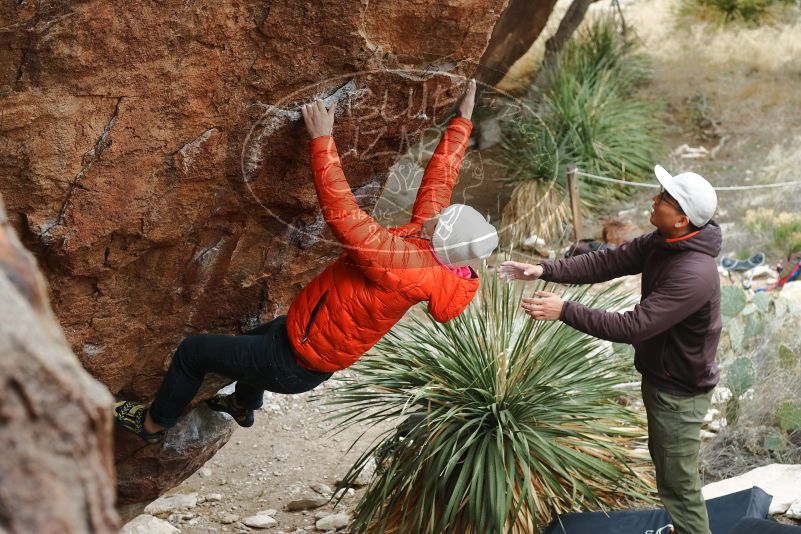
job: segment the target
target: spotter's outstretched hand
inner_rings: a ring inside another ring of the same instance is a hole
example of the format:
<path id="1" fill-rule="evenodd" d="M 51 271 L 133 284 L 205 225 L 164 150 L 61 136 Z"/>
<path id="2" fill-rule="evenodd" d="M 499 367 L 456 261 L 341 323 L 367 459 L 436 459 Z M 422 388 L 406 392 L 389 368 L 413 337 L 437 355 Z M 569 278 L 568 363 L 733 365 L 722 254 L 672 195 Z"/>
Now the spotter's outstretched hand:
<path id="1" fill-rule="evenodd" d="M 535 298 L 524 298 L 521 306 L 528 315 L 537 320 L 550 321 L 559 320 L 563 311 L 564 301 L 559 295 L 551 292 L 541 291 L 535 293 Z"/>
<path id="2" fill-rule="evenodd" d="M 312 103 L 303 105 L 301 111 L 307 131 L 312 139 L 323 136 L 328 136 L 332 135 L 335 111 L 337 106 L 335 101 L 328 110 L 326 108 L 324 102 L 318 99 Z"/>
<path id="3" fill-rule="evenodd" d="M 534 265 L 512 261 L 504 261 L 497 269 L 497 273 L 500 278 L 507 281 L 518 280 L 530 281 L 538 279 L 543 273 L 543 269 L 541 265 Z"/>

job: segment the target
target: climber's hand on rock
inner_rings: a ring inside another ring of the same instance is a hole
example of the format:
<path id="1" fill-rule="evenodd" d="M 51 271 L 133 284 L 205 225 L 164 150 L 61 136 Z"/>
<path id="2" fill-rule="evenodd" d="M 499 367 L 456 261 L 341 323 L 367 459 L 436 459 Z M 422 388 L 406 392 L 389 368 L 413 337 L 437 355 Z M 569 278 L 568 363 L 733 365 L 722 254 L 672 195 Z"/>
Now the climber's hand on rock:
<path id="1" fill-rule="evenodd" d="M 459 106 L 459 115 L 469 120 L 471 119 L 475 101 L 476 87 L 476 83 L 474 79 L 471 79 L 468 83 L 461 102 Z"/>
<path id="2" fill-rule="evenodd" d="M 334 115 L 337 104 L 335 101 L 328 110 L 322 100 L 318 99 L 312 103 L 303 105 L 301 111 L 307 131 L 312 139 L 323 136 L 328 136 L 332 135 L 334 120 Z"/>

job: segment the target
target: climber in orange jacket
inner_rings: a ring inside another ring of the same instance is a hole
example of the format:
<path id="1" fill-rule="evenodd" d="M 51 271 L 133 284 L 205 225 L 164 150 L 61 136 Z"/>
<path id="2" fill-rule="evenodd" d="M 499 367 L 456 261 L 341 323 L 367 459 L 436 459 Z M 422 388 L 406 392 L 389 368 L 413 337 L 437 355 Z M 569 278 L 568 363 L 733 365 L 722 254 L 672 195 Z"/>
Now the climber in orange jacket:
<path id="1" fill-rule="evenodd" d="M 309 391 L 329 378 L 333 372 L 349 367 L 380 340 L 412 305 L 427 301 L 429 314 L 440 323 L 454 318 L 466 308 L 479 287 L 478 276 L 468 263 L 488 257 L 499 243 L 496 231 L 476 210 L 461 204 L 450 205 L 451 190 L 455 186 L 472 126 L 471 119 L 475 96 L 475 82 L 471 80 L 460 104 L 458 116 L 450 121 L 425 171 L 408 225 L 385 229 L 359 207 L 344 175 L 332 135 L 336 103 L 327 110 L 321 100 L 304 106 L 302 113 L 309 136 L 314 183 L 324 218 L 339 242 L 345 247 L 341 255 L 298 293 L 287 313 L 241 336 L 201 335 L 189 336 L 179 345 L 166 376 L 151 406 L 125 401 L 114 404 L 116 422 L 152 444 L 163 439 L 165 429 L 174 425 L 197 391 L 206 372 L 214 372 L 238 381 L 232 395 L 219 394 L 206 402 L 211 409 L 231 414 L 240 426 L 251 426 L 265 390 L 287 394 Z"/>

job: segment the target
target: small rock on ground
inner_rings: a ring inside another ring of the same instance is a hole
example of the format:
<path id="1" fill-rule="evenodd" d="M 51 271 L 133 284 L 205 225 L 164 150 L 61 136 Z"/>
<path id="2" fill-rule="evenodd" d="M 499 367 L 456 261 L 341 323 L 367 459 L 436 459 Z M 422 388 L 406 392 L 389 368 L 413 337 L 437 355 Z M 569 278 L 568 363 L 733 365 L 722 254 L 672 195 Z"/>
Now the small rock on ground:
<path id="1" fill-rule="evenodd" d="M 225 513 L 220 516 L 220 522 L 223 524 L 231 524 L 236 522 L 239 521 L 240 517 L 239 515 L 231 513 Z"/>
<path id="2" fill-rule="evenodd" d="M 286 506 L 286 510 L 292 512 L 315 509 L 325 505 L 328 502 L 326 498 L 320 497 L 310 497 L 289 502 Z"/>
<path id="3" fill-rule="evenodd" d="M 263 529 L 272 527 L 276 525 L 277 521 L 269 515 L 260 514 L 242 519 L 242 523 L 247 526 L 252 528 Z"/>
<path id="4" fill-rule="evenodd" d="M 148 514 L 142 514 L 133 519 L 122 527 L 120 534 L 173 534 L 180 533 L 180 530 L 176 528 L 168 522 Z"/>
<path id="5" fill-rule="evenodd" d="M 346 513 L 335 514 L 329 515 L 317 521 L 316 526 L 317 529 L 322 531 L 333 530 L 337 530 L 348 526 L 351 520 L 351 516 Z"/>
<path id="6" fill-rule="evenodd" d="M 160 497 L 145 507 L 144 512 L 151 515 L 156 515 L 183 509 L 193 508 L 197 506 L 198 496 L 197 492 L 188 494 L 178 494 Z"/>

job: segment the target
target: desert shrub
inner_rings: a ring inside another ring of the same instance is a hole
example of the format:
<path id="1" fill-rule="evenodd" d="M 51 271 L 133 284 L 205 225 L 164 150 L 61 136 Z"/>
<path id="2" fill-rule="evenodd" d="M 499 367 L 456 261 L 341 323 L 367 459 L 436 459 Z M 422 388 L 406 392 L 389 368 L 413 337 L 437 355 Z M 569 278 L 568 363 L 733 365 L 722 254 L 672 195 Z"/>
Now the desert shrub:
<path id="1" fill-rule="evenodd" d="M 516 185 L 502 213 L 501 230 L 501 241 L 505 246 L 516 247 L 531 235 L 536 235 L 547 242 L 558 242 L 563 237 L 558 233 L 564 222 L 570 217 L 569 203 L 566 202 L 564 189 L 553 181 L 546 182 L 540 181 L 526 181 Z"/>
<path id="2" fill-rule="evenodd" d="M 682 0 L 679 6 L 679 14 L 713 21 L 723 24 L 738 22 L 754 25 L 763 22 L 772 8 L 795 4 L 795 0 Z"/>
<path id="3" fill-rule="evenodd" d="M 798 463 L 801 459 L 801 386 L 798 380 L 801 369 L 801 345 L 792 326 L 793 318 L 801 312 L 801 306 L 779 294 L 757 293 L 749 300 L 745 292 L 737 286 L 726 286 L 721 289 L 721 310 L 724 324 L 719 352 L 722 374 L 718 394 L 723 402 L 720 417 L 724 426 L 718 435 L 702 448 L 703 467 L 711 478 L 718 479 L 738 474 L 753 467 L 774 462 Z"/>
<path id="4" fill-rule="evenodd" d="M 646 437 L 643 416 L 622 401 L 637 392 L 630 382 L 632 361 L 617 354 L 613 346 L 560 323 L 532 321 L 519 307 L 522 294 L 551 287 L 543 283 L 509 285 L 490 274 L 467 310 L 446 324 L 437 323 L 429 316 L 398 325 L 377 345 L 376 351 L 353 366 L 354 376 L 328 400 L 342 426 L 364 423 L 383 431 L 343 479 L 346 485 L 377 457 L 377 471 L 357 506 L 352 532 L 434 533 L 449 532 L 498 533 L 532 533 L 555 512 L 583 509 L 601 509 L 652 500 L 649 461 L 641 452 Z M 568 298 L 588 305 L 617 309 L 625 300 L 614 287 L 592 294 L 585 288 L 568 290 Z"/>
<path id="5" fill-rule="evenodd" d="M 648 69 L 642 56 L 637 53 L 634 39 L 622 30 L 616 18 L 602 17 L 591 23 L 571 40 L 546 73 L 544 88 L 532 90 L 521 109 L 535 110 L 535 114 L 521 111 L 516 118 L 504 122 L 503 157 L 509 180 L 515 182 L 530 180 L 555 180 L 564 187 L 566 165 L 573 163 L 585 171 L 606 176 L 629 179 L 651 175 L 654 160 L 660 149 L 658 133 L 660 126 L 654 117 L 654 106 L 635 97 L 636 89 L 648 79 Z M 621 196 L 624 192 L 621 188 L 595 182 L 581 181 L 582 198 L 589 207 L 599 207 L 611 198 Z"/>
<path id="6" fill-rule="evenodd" d="M 754 210 L 747 210 L 745 220 L 746 227 L 762 241 L 768 243 L 769 251 L 784 259 L 792 254 L 801 250 L 801 213 L 777 212 L 770 208 L 761 208 Z"/>

